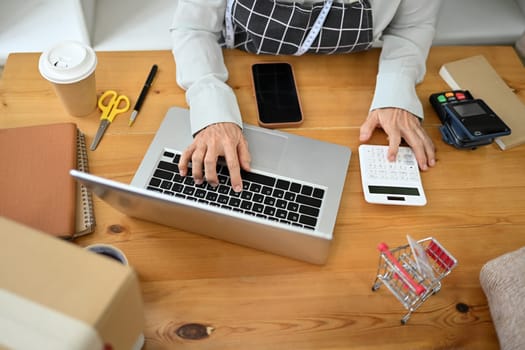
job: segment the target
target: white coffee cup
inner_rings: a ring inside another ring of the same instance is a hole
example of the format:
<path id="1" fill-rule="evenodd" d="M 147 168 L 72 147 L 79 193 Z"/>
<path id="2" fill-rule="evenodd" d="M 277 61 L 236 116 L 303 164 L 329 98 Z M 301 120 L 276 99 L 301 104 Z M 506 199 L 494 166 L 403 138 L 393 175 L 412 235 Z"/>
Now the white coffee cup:
<path id="1" fill-rule="evenodd" d="M 42 76 L 52 84 L 57 95 L 62 102 L 68 113 L 74 116 L 84 116 L 91 113 L 96 107 L 97 102 L 96 89 L 95 70 L 97 63 L 97 58 L 93 49 L 85 44 L 75 41 L 64 41 L 50 48 L 42 53 L 39 60 L 39 70 Z"/>

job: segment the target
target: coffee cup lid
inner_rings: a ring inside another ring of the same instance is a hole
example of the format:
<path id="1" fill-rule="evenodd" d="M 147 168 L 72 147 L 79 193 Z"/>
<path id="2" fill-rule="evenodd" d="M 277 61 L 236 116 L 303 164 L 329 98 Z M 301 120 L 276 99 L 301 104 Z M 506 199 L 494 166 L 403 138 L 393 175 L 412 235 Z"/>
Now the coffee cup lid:
<path id="1" fill-rule="evenodd" d="M 64 41 L 49 49 L 43 52 L 39 60 L 39 70 L 43 77 L 52 82 L 60 84 L 73 83 L 80 81 L 90 75 L 95 69 L 97 62 L 97 58 L 93 49 L 88 46 L 76 41 Z"/>

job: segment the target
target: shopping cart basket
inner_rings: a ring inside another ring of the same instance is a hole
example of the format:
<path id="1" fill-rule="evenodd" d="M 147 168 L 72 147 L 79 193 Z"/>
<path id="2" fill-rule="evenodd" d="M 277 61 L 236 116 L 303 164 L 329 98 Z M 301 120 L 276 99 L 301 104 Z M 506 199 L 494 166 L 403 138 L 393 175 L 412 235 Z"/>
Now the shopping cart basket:
<path id="1" fill-rule="evenodd" d="M 403 326 L 407 322 L 411 315 L 427 298 L 441 290 L 441 280 L 450 273 L 452 269 L 456 267 L 457 261 L 438 241 L 431 237 L 416 241 L 408 237 L 410 243 L 390 250 L 384 242 L 378 245 L 380 256 L 377 275 L 371 291 L 377 291 L 383 283 L 392 292 L 408 311 L 401 319 Z"/>

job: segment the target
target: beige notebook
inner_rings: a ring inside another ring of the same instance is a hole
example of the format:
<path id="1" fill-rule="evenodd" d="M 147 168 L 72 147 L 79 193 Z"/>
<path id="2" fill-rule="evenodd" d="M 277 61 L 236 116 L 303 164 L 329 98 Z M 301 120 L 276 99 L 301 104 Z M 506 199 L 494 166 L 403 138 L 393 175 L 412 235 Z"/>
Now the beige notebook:
<path id="1" fill-rule="evenodd" d="M 503 150 L 525 143 L 525 105 L 515 93 L 511 90 L 486 59 L 483 55 L 480 55 L 444 64 L 441 68 L 439 73 L 452 90 L 469 90 L 475 98 L 479 98 L 485 101 L 511 129 L 511 135 L 500 137 L 495 140 L 499 147 Z"/>
<path id="2" fill-rule="evenodd" d="M 0 215 L 61 238 L 69 239 L 94 231 L 94 220 L 90 193 L 78 185 L 69 174 L 70 169 L 78 168 L 82 170 L 87 169 L 87 159 L 84 136 L 73 122 L 56 124 L 0 129 Z"/>

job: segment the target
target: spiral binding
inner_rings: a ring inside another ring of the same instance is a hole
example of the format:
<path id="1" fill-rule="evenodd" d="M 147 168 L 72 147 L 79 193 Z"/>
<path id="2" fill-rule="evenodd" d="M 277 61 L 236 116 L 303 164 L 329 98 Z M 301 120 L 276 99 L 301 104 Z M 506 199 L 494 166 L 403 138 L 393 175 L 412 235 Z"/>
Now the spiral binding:
<path id="1" fill-rule="evenodd" d="M 72 237 L 74 238 L 88 234 L 93 232 L 96 224 L 93 207 L 92 193 L 82 184 L 77 183 L 77 195 L 79 199 L 76 214 L 76 221 L 77 223 L 76 232 Z M 85 135 L 77 128 L 77 169 L 84 172 L 89 172 L 88 158 L 85 137 Z"/>

